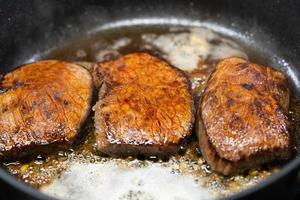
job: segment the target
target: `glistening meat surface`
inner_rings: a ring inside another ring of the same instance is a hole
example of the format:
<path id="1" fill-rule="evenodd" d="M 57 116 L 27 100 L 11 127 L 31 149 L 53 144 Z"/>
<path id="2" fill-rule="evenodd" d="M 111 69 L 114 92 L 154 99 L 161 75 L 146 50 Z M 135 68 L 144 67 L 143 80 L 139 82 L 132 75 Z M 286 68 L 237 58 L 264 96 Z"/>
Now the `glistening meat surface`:
<path id="1" fill-rule="evenodd" d="M 289 93 L 287 80 L 284 74 L 271 68 L 258 65 L 239 58 L 228 58 L 218 63 L 217 67 L 209 79 L 201 101 L 198 108 L 197 121 L 197 132 L 199 139 L 199 144 L 204 157 L 213 169 L 226 175 L 241 171 L 273 160 L 279 160 L 286 159 L 290 156 L 291 148 L 291 137 L 288 131 L 289 125 L 287 115 L 289 104 Z"/>
<path id="2" fill-rule="evenodd" d="M 177 152 L 182 142 L 190 136 L 194 117 L 193 101 L 190 92 L 190 87 L 189 82 L 184 73 L 177 69 L 172 67 L 166 62 L 145 53 L 132 53 L 124 56 L 116 60 L 102 63 L 95 66 L 94 73 L 94 79 L 100 88 L 99 95 L 99 101 L 95 106 L 95 122 L 97 141 L 97 146 L 100 151 L 107 154 L 120 156 L 135 155 L 161 155 L 166 156 Z"/>
<path id="3" fill-rule="evenodd" d="M 92 78 L 89 72 L 79 65 L 53 60 L 47 60 L 25 65 L 20 67 L 5 75 L 1 83 L 0 106 L 1 104 L 0 117 L 0 157 L 6 159 L 10 159 L 47 151 L 57 150 L 65 147 L 69 144 L 74 141 L 79 132 L 81 125 L 89 114 L 93 88 Z"/>

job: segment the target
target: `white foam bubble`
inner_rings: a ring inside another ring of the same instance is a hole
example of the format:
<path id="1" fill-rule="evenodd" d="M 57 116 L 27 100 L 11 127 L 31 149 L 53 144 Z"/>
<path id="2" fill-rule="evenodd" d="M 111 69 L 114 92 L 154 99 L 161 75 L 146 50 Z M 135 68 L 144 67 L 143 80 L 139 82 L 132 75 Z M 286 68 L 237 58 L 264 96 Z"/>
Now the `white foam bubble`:
<path id="1" fill-rule="evenodd" d="M 121 38 L 117 40 L 112 44 L 110 48 L 117 50 L 120 48 L 121 48 L 128 45 L 131 41 L 131 39 L 124 37 L 125 38 Z"/>
<path id="2" fill-rule="evenodd" d="M 192 177 L 185 175 L 172 174 L 171 168 L 163 167 L 158 164 L 155 164 L 140 168 L 126 168 L 118 166 L 113 160 L 108 162 L 90 164 L 72 163 L 70 168 L 51 184 L 43 187 L 41 190 L 46 193 L 54 197 L 69 200 L 81 199 L 82 200 L 103 200 L 108 199 L 145 200 L 166 200 L 170 199 L 185 200 L 196 199 L 201 200 L 214 198 L 213 194 L 210 193 L 198 183 L 196 183 Z"/>
<path id="3" fill-rule="evenodd" d="M 229 57 L 236 56 L 244 58 L 247 58 L 247 55 L 242 51 L 240 46 L 236 43 L 230 40 L 225 38 L 214 32 L 208 29 L 199 27 L 197 28 L 191 28 L 189 34 L 188 32 L 182 33 L 171 33 L 163 34 L 158 36 L 153 34 L 143 34 L 142 38 L 147 42 L 155 46 L 161 50 L 165 54 L 164 57 L 167 60 L 173 65 L 183 70 L 189 71 L 197 68 L 198 62 L 203 61 L 208 59 L 215 60 L 221 59 Z M 218 40 L 216 44 L 211 43 L 212 40 Z"/>

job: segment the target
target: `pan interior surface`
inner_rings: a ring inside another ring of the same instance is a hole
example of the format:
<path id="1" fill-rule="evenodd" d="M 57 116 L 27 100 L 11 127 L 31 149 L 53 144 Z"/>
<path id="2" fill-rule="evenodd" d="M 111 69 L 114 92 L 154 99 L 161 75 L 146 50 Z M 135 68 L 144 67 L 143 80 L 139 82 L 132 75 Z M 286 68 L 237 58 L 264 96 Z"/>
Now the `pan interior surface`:
<path id="1" fill-rule="evenodd" d="M 117 199 L 208 199 L 222 197 L 236 193 L 253 186 L 280 170 L 286 163 L 274 163 L 262 166 L 259 170 L 249 170 L 244 174 L 229 177 L 225 177 L 212 172 L 203 159 L 196 144 L 196 138 L 192 137 L 187 146 L 183 146 L 179 156 L 174 156 L 167 160 L 163 160 L 155 157 L 147 159 L 141 157 L 137 159 L 132 158 L 120 159 L 99 156 L 94 147 L 95 140 L 93 134 L 93 120 L 89 121 L 82 131 L 83 136 L 70 150 L 48 155 L 40 155 L 35 160 L 10 163 L 5 163 L 5 167 L 20 179 L 39 189 L 45 193 L 58 198 L 69 199 L 105 199 L 109 197 Z M 38 53 L 22 61 L 31 62 L 37 60 L 50 58 L 77 62 L 88 68 L 95 62 L 99 62 L 132 52 L 145 51 L 168 60 L 173 65 L 180 68 L 188 73 L 198 90 L 203 90 L 203 76 L 208 76 L 209 70 L 199 70 L 199 65 L 211 68 L 215 60 L 230 56 L 237 56 L 247 58 L 251 61 L 264 65 L 268 65 L 283 71 L 288 75 L 293 93 L 290 116 L 294 124 L 292 132 L 299 133 L 300 115 L 300 107 L 296 95 L 299 91 L 299 80 L 295 66 L 284 59 L 276 43 L 269 43 L 270 36 L 260 31 L 258 35 L 243 32 L 243 33 L 212 23 L 174 19 L 152 18 L 148 19 L 125 20 L 111 23 L 93 29 L 83 37 L 76 37 L 46 51 Z M 184 59 L 175 59 L 180 57 Z"/>

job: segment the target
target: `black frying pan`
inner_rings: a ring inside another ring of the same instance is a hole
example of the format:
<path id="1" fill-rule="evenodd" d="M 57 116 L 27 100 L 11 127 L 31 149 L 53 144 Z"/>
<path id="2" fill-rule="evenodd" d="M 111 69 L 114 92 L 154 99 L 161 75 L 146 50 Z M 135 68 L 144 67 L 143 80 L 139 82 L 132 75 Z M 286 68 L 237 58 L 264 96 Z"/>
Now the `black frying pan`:
<path id="1" fill-rule="evenodd" d="M 300 97 L 300 66 L 297 62 L 300 58 L 300 1 L 294 0 L 266 0 L 262 1 L 246 0 L 241 1 L 229 0 L 175 1 L 156 1 L 152 0 L 134 1 L 127 0 L 119 1 L 99 1 L 93 0 L 85 1 L 73 0 L 49 1 L 29 0 L 25 1 L 19 0 L 12 1 L 0 0 L 0 72 L 4 73 L 25 62 L 30 62 L 29 58 L 43 58 L 43 54 L 48 50 L 61 45 L 71 38 L 82 36 L 98 27 L 108 26 L 109 24 L 126 20 L 128 25 L 136 19 L 152 19 L 150 20 L 137 20 L 141 23 L 159 23 L 163 19 L 175 24 L 203 23 L 220 24 L 232 31 L 225 34 L 239 33 L 241 42 L 260 52 L 270 59 L 267 62 L 285 72 L 289 77 L 292 90 L 296 96 Z M 254 187 L 227 198 L 228 199 L 250 199 L 283 198 L 300 199 L 299 185 L 297 186 L 297 178 L 300 165 L 300 158 L 295 158 L 288 163 L 276 174 Z M 0 169 L 0 199 L 50 199 L 50 198 L 18 181 L 2 169 Z M 284 62 L 276 58 L 285 58 Z"/>

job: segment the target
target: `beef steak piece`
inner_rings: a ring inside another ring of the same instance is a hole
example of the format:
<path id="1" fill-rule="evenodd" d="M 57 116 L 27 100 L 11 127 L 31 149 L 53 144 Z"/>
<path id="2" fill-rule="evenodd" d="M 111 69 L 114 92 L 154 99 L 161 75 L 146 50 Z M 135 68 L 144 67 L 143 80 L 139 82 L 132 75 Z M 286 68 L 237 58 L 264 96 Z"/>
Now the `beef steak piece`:
<path id="1" fill-rule="evenodd" d="M 289 125 L 287 115 L 289 104 L 289 92 L 287 80 L 284 74 L 271 68 L 258 65 L 239 58 L 228 58 L 219 62 L 216 69 L 209 78 L 208 82 L 197 111 L 196 130 L 198 135 L 200 148 L 204 157 L 213 170 L 227 175 L 245 170 L 273 160 L 280 160 L 289 158 L 291 151 L 291 137 L 288 131 Z"/>
<path id="2" fill-rule="evenodd" d="M 99 102 L 94 106 L 95 114 L 95 123 L 97 143 L 98 150 L 106 154 L 117 156 L 133 156 L 142 155 L 149 156 L 153 155 L 158 156 L 167 156 L 177 152 L 182 142 L 190 135 L 194 119 L 194 112 L 193 101 L 190 91 L 190 85 L 188 80 L 182 71 L 172 67 L 164 61 L 145 53 L 133 53 L 124 56 L 116 60 L 101 63 L 95 66 L 94 71 L 94 79 L 100 89 L 99 94 Z"/>
<path id="3" fill-rule="evenodd" d="M 82 124 L 87 117 L 90 111 L 93 88 L 92 76 L 88 71 L 79 65 L 53 60 L 46 60 L 30 64 L 24 65 L 5 75 L 1 82 L 0 89 L 0 158 L 5 159 L 11 159 L 37 153 L 37 154 L 59 149 L 67 146 L 74 140 L 78 133 Z"/>

